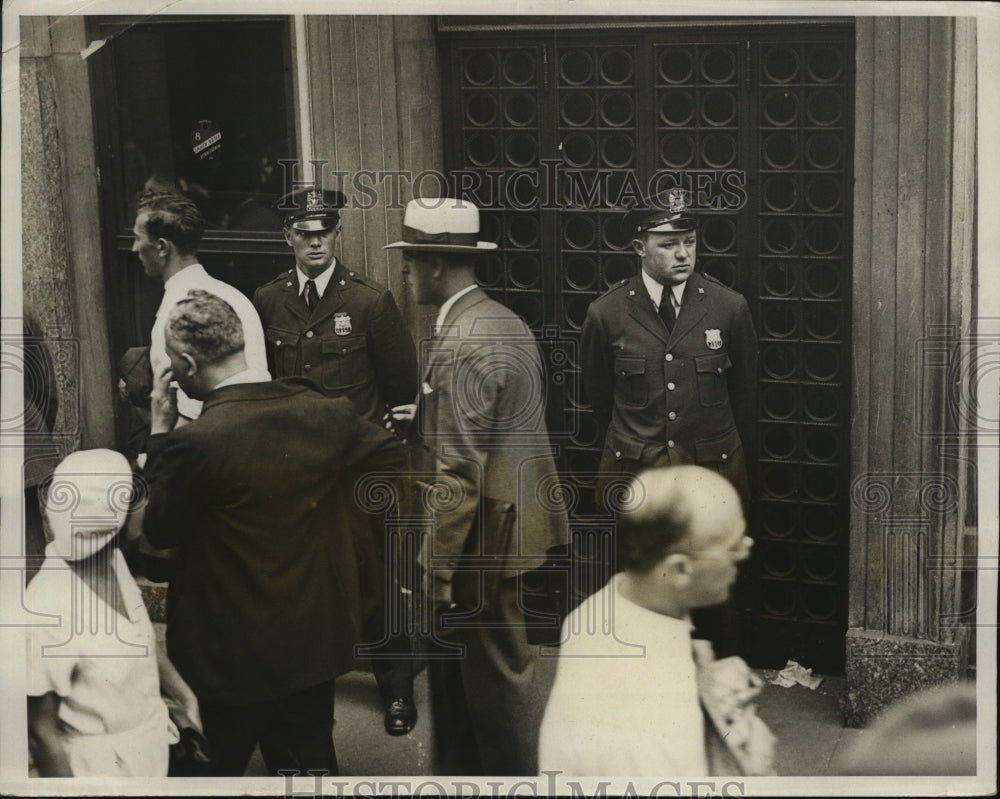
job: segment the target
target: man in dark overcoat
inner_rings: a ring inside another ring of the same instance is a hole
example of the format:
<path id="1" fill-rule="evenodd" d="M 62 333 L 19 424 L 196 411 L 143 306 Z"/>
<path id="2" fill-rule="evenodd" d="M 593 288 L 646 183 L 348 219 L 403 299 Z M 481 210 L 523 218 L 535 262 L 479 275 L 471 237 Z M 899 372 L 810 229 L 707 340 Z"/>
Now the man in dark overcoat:
<path id="1" fill-rule="evenodd" d="M 338 773 L 332 737 L 334 678 L 354 667 L 353 652 L 361 634 L 360 598 L 353 535 L 346 531 L 355 475 L 400 467 L 404 459 L 400 442 L 383 428 L 360 418 L 348 400 L 327 398 L 301 377 L 269 381 L 266 371 L 247 369 L 240 319 L 224 300 L 200 290 L 177 303 L 165 323 L 169 367 L 155 374 L 145 475 L 149 491 L 143 531 L 156 547 L 179 547 L 167 600 L 167 648 L 174 663 L 197 696 L 217 775 L 242 776 L 257 744 L 270 771 L 315 769 Z M 190 397 L 204 401 L 200 418 L 176 429 L 176 390 L 168 387 L 173 378 Z"/>
<path id="2" fill-rule="evenodd" d="M 315 382 L 328 397 L 349 397 L 363 417 L 379 424 L 389 407 L 413 401 L 417 390 L 417 364 L 415 347 L 389 289 L 349 268 L 334 256 L 342 226 L 340 211 L 346 202 L 342 192 L 306 187 L 286 195 L 274 206 L 283 217 L 285 239 L 295 254 L 295 266 L 256 290 L 253 301 L 265 329 L 269 366 L 274 377 L 303 376 Z M 409 638 L 400 630 L 387 629 L 387 601 L 403 605 L 393 580 L 386 581 L 386 545 L 382 519 L 359 510 L 355 530 L 358 534 L 363 586 L 366 592 L 366 638 L 379 649 L 372 662 L 385 710 L 384 724 L 388 733 L 398 735 L 410 732 L 418 715 L 413 700 L 413 661 Z"/>
<path id="3" fill-rule="evenodd" d="M 567 520 L 545 421 L 545 381 L 538 346 L 523 319 L 485 294 L 475 281 L 476 258 L 497 245 L 478 241 L 479 210 L 466 200 L 426 199 L 410 201 L 404 215 L 403 240 L 387 246 L 403 250 L 403 270 L 417 301 L 439 309 L 433 337 L 422 345 L 419 429 L 435 463 L 435 483 L 428 501 L 434 523 L 421 548 L 425 593 L 441 611 L 453 606 L 454 638 L 463 653 L 456 659 L 433 658 L 429 662 L 437 773 L 472 775 L 537 774 L 538 728 L 554 674 L 553 659 L 542 659 L 527 639 L 519 576 L 543 564 L 548 550 L 567 542 Z M 439 616 L 442 633 L 448 635 L 447 619 Z"/>
<path id="4" fill-rule="evenodd" d="M 687 204 L 683 190 L 675 189 L 639 204 L 622 221 L 641 266 L 640 273 L 613 286 L 589 306 L 581 336 L 581 368 L 587 396 L 604 434 L 596 498 L 603 507 L 615 510 L 629 477 L 649 467 L 694 463 L 718 472 L 736 488 L 747 513 L 751 496 L 747 467 L 755 468 L 758 348 L 754 325 L 746 298 L 711 277 L 695 271 L 697 248 L 696 221 Z M 732 606 L 706 610 L 695 620 L 723 656 L 737 650 Z"/>

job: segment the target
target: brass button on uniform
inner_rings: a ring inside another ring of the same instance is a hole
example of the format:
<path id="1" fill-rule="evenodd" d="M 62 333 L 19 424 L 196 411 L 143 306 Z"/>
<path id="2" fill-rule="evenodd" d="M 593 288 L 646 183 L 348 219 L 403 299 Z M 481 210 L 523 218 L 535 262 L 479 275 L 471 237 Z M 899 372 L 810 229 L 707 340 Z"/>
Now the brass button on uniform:
<path id="1" fill-rule="evenodd" d="M 675 386 L 676 387 L 674 382 L 668 382 L 667 387 L 667 389 L 671 391 L 675 390 Z"/>
<path id="2" fill-rule="evenodd" d="M 615 454 L 616 458 L 620 459 L 622 455 L 621 451 L 616 451 Z"/>
<path id="3" fill-rule="evenodd" d="M 668 448 L 672 448 L 675 446 L 675 442 L 672 440 L 668 440 L 667 444 Z"/>
<path id="4" fill-rule="evenodd" d="M 672 362 L 673 358 L 673 354 L 670 353 L 666 354 L 665 359 L 668 362 Z"/>
<path id="5" fill-rule="evenodd" d="M 668 413 L 668 419 L 672 421 L 676 419 L 677 417 L 677 413 L 672 411 Z"/>
<path id="6" fill-rule="evenodd" d="M 282 341 L 279 339 L 276 340 L 276 345 L 279 346 L 282 344 Z"/>
<path id="7" fill-rule="evenodd" d="M 307 338 L 312 338 L 314 335 L 314 331 L 310 330 L 309 332 L 308 330 L 305 334 Z"/>
<path id="8" fill-rule="evenodd" d="M 726 461 L 728 459 L 728 455 L 724 453 L 723 453 L 721 457 L 723 461 Z"/>
<path id="9" fill-rule="evenodd" d="M 312 365 L 311 364 L 307 364 L 303 367 L 304 369 L 304 371 L 309 371 L 312 369 Z"/>

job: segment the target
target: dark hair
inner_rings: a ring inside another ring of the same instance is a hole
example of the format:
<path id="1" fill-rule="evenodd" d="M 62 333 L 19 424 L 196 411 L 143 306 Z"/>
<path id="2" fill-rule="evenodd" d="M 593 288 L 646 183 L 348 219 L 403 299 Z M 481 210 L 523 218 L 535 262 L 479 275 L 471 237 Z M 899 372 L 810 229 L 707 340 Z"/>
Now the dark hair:
<path id="1" fill-rule="evenodd" d="M 191 255 L 197 252 L 205 227 L 204 218 L 193 201 L 175 192 L 148 190 L 139 195 L 137 214 L 147 214 L 145 221 L 145 228 L 147 236 L 152 239 L 162 238 L 172 242 L 181 255 Z"/>
<path id="2" fill-rule="evenodd" d="M 688 534 L 692 511 L 689 499 L 674 477 L 680 467 L 649 470 L 633 478 L 629 486 L 628 495 L 617 517 L 616 540 L 618 566 L 623 569 L 639 572 L 648 572 L 667 555 L 670 549 L 683 541 Z"/>
<path id="3" fill-rule="evenodd" d="M 232 306 L 219 297 L 203 290 L 194 289 L 173 307 L 166 323 L 165 332 L 174 348 L 193 355 L 200 365 L 213 365 L 244 349 L 244 335 L 241 321 Z"/>

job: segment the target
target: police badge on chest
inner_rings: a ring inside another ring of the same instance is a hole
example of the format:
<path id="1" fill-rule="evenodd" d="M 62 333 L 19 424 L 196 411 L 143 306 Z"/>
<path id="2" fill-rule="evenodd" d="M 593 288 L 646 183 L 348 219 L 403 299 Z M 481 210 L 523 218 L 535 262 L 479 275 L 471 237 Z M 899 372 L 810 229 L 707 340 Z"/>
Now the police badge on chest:
<path id="1" fill-rule="evenodd" d="M 352 329 L 351 318 L 349 314 L 343 313 L 336 313 L 334 316 L 334 331 L 337 336 L 346 336 L 352 333 Z"/>
<path id="2" fill-rule="evenodd" d="M 720 329 L 707 329 L 705 332 L 706 344 L 709 349 L 713 350 L 717 350 L 721 349 L 723 343 Z"/>

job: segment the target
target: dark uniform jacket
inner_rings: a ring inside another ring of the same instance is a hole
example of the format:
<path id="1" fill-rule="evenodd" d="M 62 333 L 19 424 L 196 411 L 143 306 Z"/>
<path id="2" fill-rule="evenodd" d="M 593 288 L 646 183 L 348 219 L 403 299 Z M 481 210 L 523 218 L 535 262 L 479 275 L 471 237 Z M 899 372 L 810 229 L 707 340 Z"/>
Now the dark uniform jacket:
<path id="1" fill-rule="evenodd" d="M 362 416 L 373 421 L 381 420 L 386 408 L 415 401 L 417 389 L 417 365 L 415 348 L 391 293 L 383 286 L 349 269 L 338 261 L 324 294 L 311 313 L 300 292 L 294 267 L 256 290 L 252 300 L 265 329 L 269 369 L 274 377 L 305 376 L 312 380 L 330 397 L 346 396 L 354 402 Z"/>
<path id="2" fill-rule="evenodd" d="M 545 422 L 544 375 L 535 339 L 521 318 L 477 288 L 458 299 L 448 313 L 442 329 L 426 350 L 419 422 L 425 443 L 435 455 L 437 477 L 448 486 L 446 493 L 455 499 L 435 517 L 434 535 L 426 539 L 420 562 L 444 577 L 466 555 L 492 557 L 497 576 L 507 578 L 536 567 L 544 561 L 547 549 L 567 542 L 567 517 L 558 493 L 558 479 Z M 497 509 L 511 508 L 514 515 L 510 535 L 499 538 L 491 528 L 480 541 L 473 541 L 482 511 L 485 525 L 503 523 Z M 481 543 L 493 551 L 480 550 Z"/>
<path id="3" fill-rule="evenodd" d="M 286 696 L 331 679 L 353 667 L 352 651 L 360 632 L 360 600 L 353 536 L 337 534 L 353 506 L 351 473 L 399 468 L 403 460 L 402 446 L 388 431 L 361 419 L 347 399 L 327 399 L 308 381 L 300 378 L 223 386 L 207 395 L 200 418 L 171 432 L 149 437 L 145 472 L 150 494 L 144 521 L 144 533 L 156 547 L 179 547 L 167 599 L 167 642 L 170 658 L 201 700 L 240 705 Z"/>
<path id="4" fill-rule="evenodd" d="M 697 271 L 689 277 L 674 330 L 669 335 L 639 275 L 615 285 L 590 305 L 582 332 L 581 355 L 583 378 L 589 400 L 605 434 L 598 485 L 599 502 L 609 481 L 647 466 L 695 463 L 718 469 L 748 499 L 746 460 L 753 459 L 758 347 L 752 319 L 745 297 Z"/>

